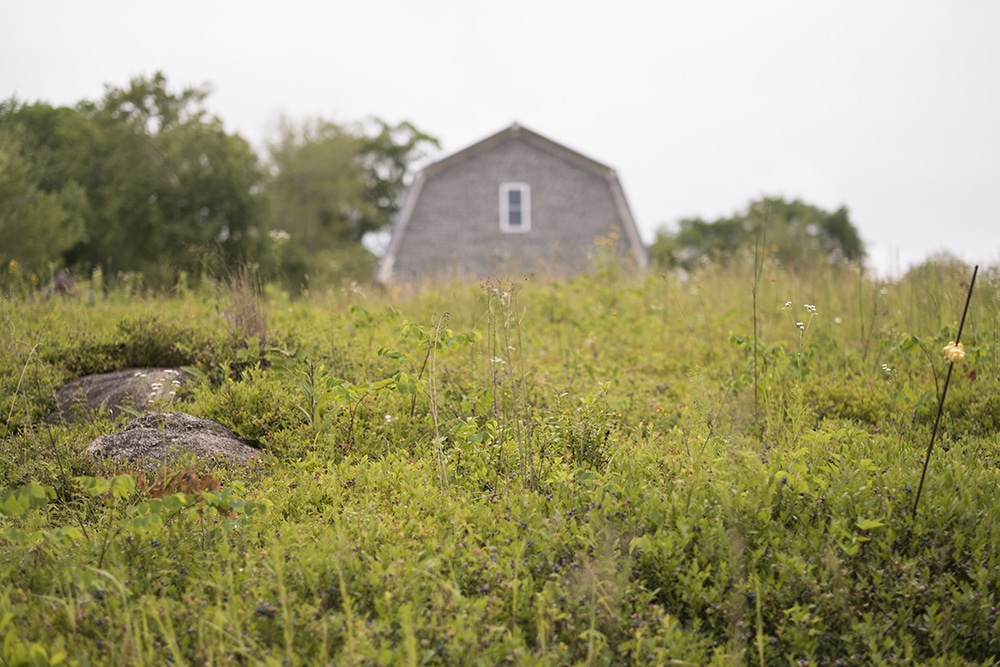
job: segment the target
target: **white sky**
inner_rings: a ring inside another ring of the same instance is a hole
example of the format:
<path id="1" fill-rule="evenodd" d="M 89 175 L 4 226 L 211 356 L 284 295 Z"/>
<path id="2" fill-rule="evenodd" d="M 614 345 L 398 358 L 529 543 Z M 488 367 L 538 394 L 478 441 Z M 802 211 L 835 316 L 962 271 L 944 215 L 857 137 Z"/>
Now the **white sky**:
<path id="1" fill-rule="evenodd" d="M 907 0 L 769 1 L 725 0 L 670 1 L 442 0 L 264 1 L 181 0 L 161 4 L 138 0 L 0 0 L 0 97 L 63 104 L 101 97 L 106 83 L 124 87 L 131 77 L 163 70 L 172 88 L 209 82 L 214 90 L 206 105 L 227 124 L 260 147 L 281 113 L 297 120 L 313 115 L 346 122 L 373 115 L 391 122 L 407 120 L 443 141 L 440 158 L 516 122 L 617 169 L 645 240 L 651 241 L 657 228 L 684 217 L 729 215 L 763 194 L 797 197 L 829 209 L 847 205 L 879 271 L 896 273 L 933 252 L 946 249 L 971 263 L 1000 264 L 1000 2 Z"/>

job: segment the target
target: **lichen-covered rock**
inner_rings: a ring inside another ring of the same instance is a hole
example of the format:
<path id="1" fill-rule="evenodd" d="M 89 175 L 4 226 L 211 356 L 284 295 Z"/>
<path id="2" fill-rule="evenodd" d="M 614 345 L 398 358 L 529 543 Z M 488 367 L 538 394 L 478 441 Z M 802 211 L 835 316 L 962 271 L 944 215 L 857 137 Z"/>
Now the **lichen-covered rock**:
<path id="1" fill-rule="evenodd" d="M 218 423 L 177 412 L 149 412 L 129 423 L 120 432 L 98 437 L 84 450 L 87 454 L 108 456 L 120 463 L 131 462 L 143 469 L 150 470 L 182 454 L 191 453 L 198 457 L 219 457 L 244 463 L 261 452 L 245 440 Z"/>
<path id="2" fill-rule="evenodd" d="M 46 417 L 49 422 L 73 422 L 81 418 L 88 419 L 97 412 L 116 418 L 124 408 L 130 408 L 139 412 L 164 407 L 172 402 L 177 392 L 190 376 L 186 371 L 176 368 L 131 368 L 114 372 L 85 376 L 70 382 L 57 391 L 57 408 Z"/>

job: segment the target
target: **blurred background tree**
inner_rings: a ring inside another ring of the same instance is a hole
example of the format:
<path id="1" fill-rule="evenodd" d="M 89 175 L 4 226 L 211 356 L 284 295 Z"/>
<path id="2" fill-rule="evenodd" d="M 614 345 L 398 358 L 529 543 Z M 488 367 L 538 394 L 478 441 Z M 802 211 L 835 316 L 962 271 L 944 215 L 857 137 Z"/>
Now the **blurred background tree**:
<path id="1" fill-rule="evenodd" d="M 95 215 L 86 242 L 77 247 L 67 260 L 92 265 L 103 264 L 107 270 L 141 271 L 157 284 L 172 284 L 179 270 L 197 276 L 209 260 L 218 260 L 227 265 L 255 259 L 263 245 L 263 221 L 260 211 L 260 187 L 265 173 L 255 153 L 242 136 L 226 133 L 220 120 L 208 114 L 203 103 L 209 92 L 206 87 L 170 92 L 165 77 L 160 72 L 152 77 L 133 79 L 127 88 L 108 87 L 100 103 L 83 102 L 78 107 L 100 131 L 102 145 L 98 145 L 88 192 Z"/>
<path id="2" fill-rule="evenodd" d="M 836 264 L 863 261 L 866 254 L 863 241 L 851 221 L 846 206 L 830 212 L 797 199 L 789 202 L 782 198 L 764 198 L 750 203 L 746 210 L 731 217 L 708 222 L 698 217 L 680 220 L 676 233 L 661 227 L 650 249 L 650 256 L 657 265 L 668 268 L 677 267 L 690 269 L 702 262 L 726 263 L 740 251 L 753 252 L 754 244 L 764 241 L 767 254 L 793 270 L 817 262 Z M 766 233 L 761 233 L 766 219 Z"/>
<path id="3" fill-rule="evenodd" d="M 298 124 L 283 118 L 276 137 L 268 146 L 270 175 L 266 188 L 270 206 L 269 224 L 274 238 L 282 243 L 279 258 L 282 274 L 291 287 L 303 288 L 311 282 L 347 277 L 366 281 L 372 274 L 377 258 L 360 243 L 366 234 L 387 228 L 398 207 L 406 185 L 405 178 L 413 163 L 425 155 L 426 149 L 439 146 L 438 141 L 406 122 L 393 126 L 378 119 L 347 126 L 320 119 L 311 119 Z"/>
<path id="4" fill-rule="evenodd" d="M 84 238 L 87 201 L 84 189 L 74 180 L 68 179 L 55 186 L 46 183 L 44 170 L 36 155 L 25 148 L 23 128 L 10 124 L 0 123 L 0 240 L 0 271 L 6 272 L 13 269 L 36 276 L 37 281 L 47 281 L 62 265 L 63 254 Z M 4 103 L 0 115 L 4 117 L 8 103 Z"/>
<path id="5" fill-rule="evenodd" d="M 219 119 L 206 113 L 203 103 L 208 91 L 204 88 L 188 88 L 176 93 L 169 91 L 165 77 L 159 74 L 133 79 L 127 88 L 108 87 L 101 102 L 81 101 L 75 108 L 55 107 L 42 103 L 26 105 L 11 101 L 5 105 L 0 123 L 20 132 L 26 152 L 33 156 L 35 183 L 41 191 L 52 193 L 81 188 L 85 194 L 84 233 L 53 247 L 53 260 L 87 272 L 98 266 L 110 275 L 120 271 L 142 272 L 146 283 L 155 286 L 172 285 L 180 271 L 197 276 L 211 257 L 227 264 L 257 255 L 263 243 L 259 190 L 264 174 L 254 151 L 240 136 L 226 133 Z"/>
<path id="6" fill-rule="evenodd" d="M 134 78 L 123 88 L 108 86 L 99 101 L 84 100 L 72 107 L 54 107 L 43 102 L 27 104 L 13 98 L 0 103 L 0 231 L 6 239 L 0 252 L 0 279 L 12 260 L 43 282 L 64 265 L 84 275 L 99 266 L 110 277 L 121 271 L 142 273 L 147 286 L 172 287 L 182 272 L 195 279 L 204 274 L 220 276 L 244 266 L 258 267 L 265 279 L 279 271 L 293 290 L 318 281 L 370 279 L 376 259 L 360 242 L 366 233 L 386 229 L 399 205 L 411 165 L 439 142 L 405 122 L 394 125 L 375 119 L 345 126 L 318 119 L 297 124 L 284 119 L 264 163 L 243 136 L 226 132 L 221 120 L 206 111 L 207 86 L 172 89 L 162 73 Z"/>

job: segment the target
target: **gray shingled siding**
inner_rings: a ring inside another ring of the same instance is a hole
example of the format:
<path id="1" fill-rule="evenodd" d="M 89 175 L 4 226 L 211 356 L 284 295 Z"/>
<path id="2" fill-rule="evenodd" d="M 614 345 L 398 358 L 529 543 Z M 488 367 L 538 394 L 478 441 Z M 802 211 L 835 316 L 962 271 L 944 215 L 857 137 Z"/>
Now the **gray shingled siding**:
<path id="1" fill-rule="evenodd" d="M 618 251 L 624 255 L 628 247 L 607 178 L 555 156 L 522 140 L 512 138 L 484 153 L 470 156 L 428 176 L 420 193 L 397 254 L 394 269 L 395 282 L 407 282 L 436 275 L 480 277 L 529 271 L 557 275 L 581 273 L 591 269 L 596 238 L 607 236 L 615 225 L 619 230 Z M 525 182 L 531 187 L 531 231 L 526 233 L 503 233 L 499 227 L 499 185 L 505 182 Z"/>

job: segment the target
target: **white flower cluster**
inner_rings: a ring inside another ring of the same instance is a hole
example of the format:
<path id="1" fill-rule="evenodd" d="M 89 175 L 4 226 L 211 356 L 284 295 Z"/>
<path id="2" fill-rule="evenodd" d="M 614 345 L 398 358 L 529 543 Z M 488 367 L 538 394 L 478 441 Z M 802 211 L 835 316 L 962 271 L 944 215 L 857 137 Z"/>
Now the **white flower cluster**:
<path id="1" fill-rule="evenodd" d="M 163 394 L 164 386 L 163 381 L 155 381 L 150 384 L 151 393 L 150 398 L 158 398 Z M 173 377 L 169 384 L 170 390 L 167 395 L 172 398 L 175 396 L 177 391 L 181 387 L 181 382 L 179 378 Z M 166 369 L 161 372 L 168 377 L 179 375 L 179 371 L 172 369 Z M 142 378 L 147 377 L 147 374 L 137 370 L 133 377 Z"/>

